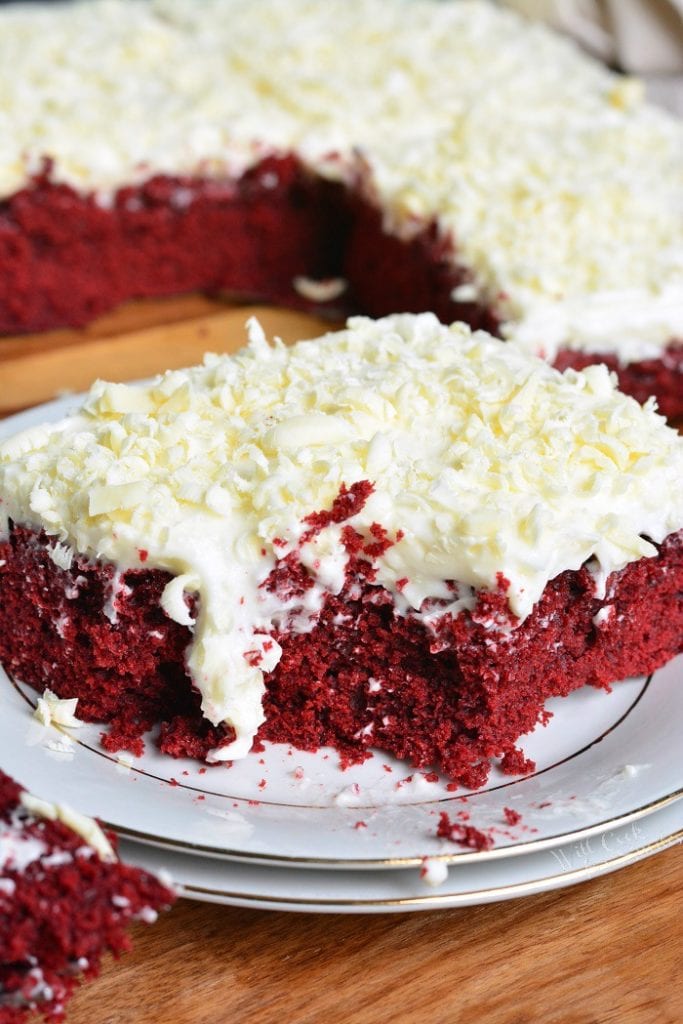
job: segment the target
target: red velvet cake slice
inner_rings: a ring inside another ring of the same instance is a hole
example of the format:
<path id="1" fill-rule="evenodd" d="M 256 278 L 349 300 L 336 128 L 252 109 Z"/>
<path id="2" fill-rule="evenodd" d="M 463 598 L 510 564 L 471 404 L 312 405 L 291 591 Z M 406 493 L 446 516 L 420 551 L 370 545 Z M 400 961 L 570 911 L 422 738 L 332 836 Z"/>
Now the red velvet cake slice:
<path id="1" fill-rule="evenodd" d="M 153 922 L 159 910 L 167 908 L 176 898 L 168 884 L 141 870 L 123 865 L 115 855 L 115 837 L 105 834 L 96 822 L 61 805 L 50 804 L 31 795 L 0 771 L 0 1024 L 18 1024 L 34 1009 L 50 1020 L 62 1019 L 65 1004 L 80 979 L 97 975 L 102 954 L 107 951 L 117 955 L 131 947 L 127 929 L 132 921 Z"/>
<path id="2" fill-rule="evenodd" d="M 91 0 L 50 5 L 12 4 L 0 8 L 0 133 L 0 334 L 82 324 L 126 298 L 204 289 L 342 313 L 435 312 L 442 321 L 465 320 L 562 365 L 610 360 L 624 389 L 640 398 L 655 394 L 665 415 L 683 417 L 683 127 L 678 120 L 643 103 L 639 83 L 600 67 L 568 42 L 487 0 L 355 0 L 149 0 Z"/>
<path id="3" fill-rule="evenodd" d="M 290 347 L 269 343 L 252 322 L 249 346 L 233 357 L 208 356 L 201 367 L 171 372 L 146 385 L 96 384 L 73 417 L 21 433 L 0 446 L 0 496 L 5 525 L 0 548 L 0 655 L 7 670 L 41 691 L 47 686 L 63 698 L 77 698 L 79 718 L 110 723 L 104 746 L 140 751 L 142 734 L 157 723 L 161 750 L 221 762 L 243 757 L 263 740 L 283 741 L 308 751 L 331 743 L 347 762 L 378 748 L 473 787 L 484 782 L 493 758 L 511 772 L 528 769 L 517 740 L 546 718 L 545 701 L 586 684 L 605 687 L 626 676 L 651 672 L 683 647 L 683 441 L 653 409 L 619 393 L 605 366 L 561 373 L 539 360 L 465 325 L 442 326 L 432 314 L 349 321 L 348 329 Z"/>

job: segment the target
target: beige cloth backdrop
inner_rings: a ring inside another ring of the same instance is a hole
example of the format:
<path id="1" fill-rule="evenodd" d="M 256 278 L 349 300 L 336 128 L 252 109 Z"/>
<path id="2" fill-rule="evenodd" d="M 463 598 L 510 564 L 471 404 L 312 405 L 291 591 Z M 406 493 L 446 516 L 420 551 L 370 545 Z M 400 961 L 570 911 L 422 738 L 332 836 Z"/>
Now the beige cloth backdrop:
<path id="1" fill-rule="evenodd" d="M 645 77 L 650 97 L 683 114 L 683 0 L 503 0 L 508 5 L 530 17 L 543 19 L 577 39 L 584 47 L 607 62 L 627 72 Z"/>

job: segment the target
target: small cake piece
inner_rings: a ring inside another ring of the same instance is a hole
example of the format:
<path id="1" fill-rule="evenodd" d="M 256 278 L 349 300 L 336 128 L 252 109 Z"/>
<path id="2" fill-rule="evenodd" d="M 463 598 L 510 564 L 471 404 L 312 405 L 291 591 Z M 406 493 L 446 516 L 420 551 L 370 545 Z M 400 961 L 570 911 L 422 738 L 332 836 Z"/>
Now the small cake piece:
<path id="1" fill-rule="evenodd" d="M 199 289 L 311 308 L 333 315 L 433 311 L 444 323 L 458 319 L 492 331 L 562 367 L 606 360 L 619 374 L 621 386 L 642 401 L 654 393 L 667 417 L 683 416 L 683 123 L 643 102 L 641 83 L 607 70 L 568 41 L 486 0 L 203 0 L 88 0 L 48 5 L 13 4 L 0 7 L 0 334 L 82 324 L 129 297 L 166 295 Z"/>
<path id="2" fill-rule="evenodd" d="M 243 757 L 264 738 L 309 750 L 331 743 L 348 763 L 375 747 L 474 787 L 485 780 L 493 757 L 508 771 L 529 770 L 516 740 L 545 718 L 544 701 L 587 683 L 603 687 L 629 675 L 650 672 L 680 651 L 683 641 L 683 441 L 653 409 L 619 393 L 604 365 L 562 374 L 544 362 L 463 324 L 444 327 L 430 314 L 351 320 L 346 330 L 292 346 L 271 345 L 253 322 L 248 347 L 233 357 L 208 356 L 203 365 L 136 386 L 96 382 L 81 408 L 59 423 L 32 428 L 0 445 L 0 510 L 5 518 L 0 549 L 0 656 L 7 670 L 42 692 L 47 684 L 60 698 L 78 698 L 78 718 L 111 723 L 104 746 L 140 752 L 143 732 L 159 721 L 161 750 L 221 762 Z"/>
<path id="3" fill-rule="evenodd" d="M 80 980 L 98 975 L 102 953 L 109 950 L 116 956 L 131 947 L 127 929 L 132 921 L 154 922 L 159 910 L 167 908 L 176 898 L 170 886 L 145 871 L 122 864 L 116 857 L 114 836 L 104 833 L 96 822 L 63 806 L 52 804 L 33 796 L 0 771 L 0 1024 L 19 1024 L 34 1009 L 50 1020 L 61 1020 L 65 1003 Z"/>

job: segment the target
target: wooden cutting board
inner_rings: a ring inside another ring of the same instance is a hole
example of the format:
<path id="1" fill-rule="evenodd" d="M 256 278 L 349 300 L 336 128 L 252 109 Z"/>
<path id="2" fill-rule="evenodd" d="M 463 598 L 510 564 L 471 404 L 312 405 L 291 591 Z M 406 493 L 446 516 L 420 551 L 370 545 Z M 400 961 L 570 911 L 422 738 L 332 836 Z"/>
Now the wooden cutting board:
<path id="1" fill-rule="evenodd" d="M 198 362 L 206 351 L 231 352 L 243 345 L 246 339 L 245 322 L 251 316 L 258 316 L 268 336 L 278 334 L 286 342 L 319 335 L 330 328 L 330 323 L 302 313 L 263 306 L 239 306 L 197 295 L 171 299 L 130 303 L 101 318 L 83 330 L 60 330 L 37 334 L 0 338 L 0 416 L 52 399 L 67 391 L 83 391 L 98 377 L 119 381 L 145 377 L 169 368 L 177 368 Z"/>

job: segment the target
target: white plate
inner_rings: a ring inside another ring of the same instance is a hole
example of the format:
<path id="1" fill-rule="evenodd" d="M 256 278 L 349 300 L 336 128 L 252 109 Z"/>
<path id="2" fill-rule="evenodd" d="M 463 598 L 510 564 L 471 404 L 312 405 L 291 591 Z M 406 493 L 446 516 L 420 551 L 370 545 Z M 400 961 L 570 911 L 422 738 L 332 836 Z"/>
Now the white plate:
<path id="1" fill-rule="evenodd" d="M 418 864 L 425 855 L 461 862 L 492 859 L 551 847 L 638 819 L 683 795 L 683 771 L 679 745 L 683 722 L 683 657 L 647 680 L 629 680 L 617 685 L 612 695 L 586 688 L 554 703 L 554 719 L 524 742 L 525 751 L 538 760 L 537 774 L 512 780 L 494 771 L 489 788 L 461 797 L 447 792 L 444 781 L 429 782 L 421 771 L 410 774 L 405 765 L 378 754 L 363 765 L 341 772 L 333 750 L 307 755 L 282 745 L 269 745 L 265 753 L 252 755 L 231 767 L 202 768 L 197 762 L 169 759 L 152 748 L 141 758 L 121 763 L 99 747 L 100 725 L 60 731 L 39 725 L 30 713 L 36 694 L 0 677 L 2 767 L 46 799 L 61 800 L 100 818 L 122 836 L 173 849 L 252 862 L 340 868 L 384 868 Z M 480 853 L 435 838 L 441 811 L 489 833 L 496 845 Z M 518 826 L 505 824 L 505 807 L 523 815 Z"/>
<path id="2" fill-rule="evenodd" d="M 250 908 L 327 913 L 376 913 L 435 909 L 495 902 L 562 888 L 623 868 L 683 840 L 683 801 L 679 801 L 643 819 L 555 849 L 497 861 L 485 861 L 451 866 L 446 881 L 433 889 L 424 882 L 417 868 L 378 872 L 301 870 L 247 865 L 162 850 L 128 841 L 121 844 L 121 854 L 127 861 L 157 872 L 163 868 L 171 873 L 182 896 L 193 899 Z"/>
<path id="3" fill-rule="evenodd" d="M 165 847 L 257 863 L 344 868 L 382 868 L 417 864 L 427 855 L 466 863 L 546 848 L 632 821 L 683 795 L 683 761 L 678 750 L 683 727 L 683 656 L 656 673 L 653 681 L 629 680 L 616 684 L 612 694 L 585 688 L 548 704 L 555 717 L 523 741 L 524 750 L 539 766 L 534 776 L 512 779 L 494 769 L 487 788 L 464 798 L 448 791 L 445 780 L 434 781 L 381 753 L 364 764 L 341 772 L 333 750 L 307 754 L 276 744 L 233 765 L 202 769 L 196 762 L 162 757 L 150 742 L 143 758 L 127 758 L 128 768 L 99 745 L 100 725 L 72 731 L 73 741 L 36 725 L 31 716 L 34 691 L 14 685 L 0 671 L 0 744 L 2 767 L 43 797 L 70 803 L 85 813 L 98 816 L 121 835 Z M 486 832 L 496 845 L 480 853 L 435 838 L 440 812 L 469 817 L 466 823 Z M 78 399 L 69 397 L 3 422 L 0 436 L 67 414 Z M 506 823 L 504 808 L 521 813 L 522 821 L 513 827 Z"/>

